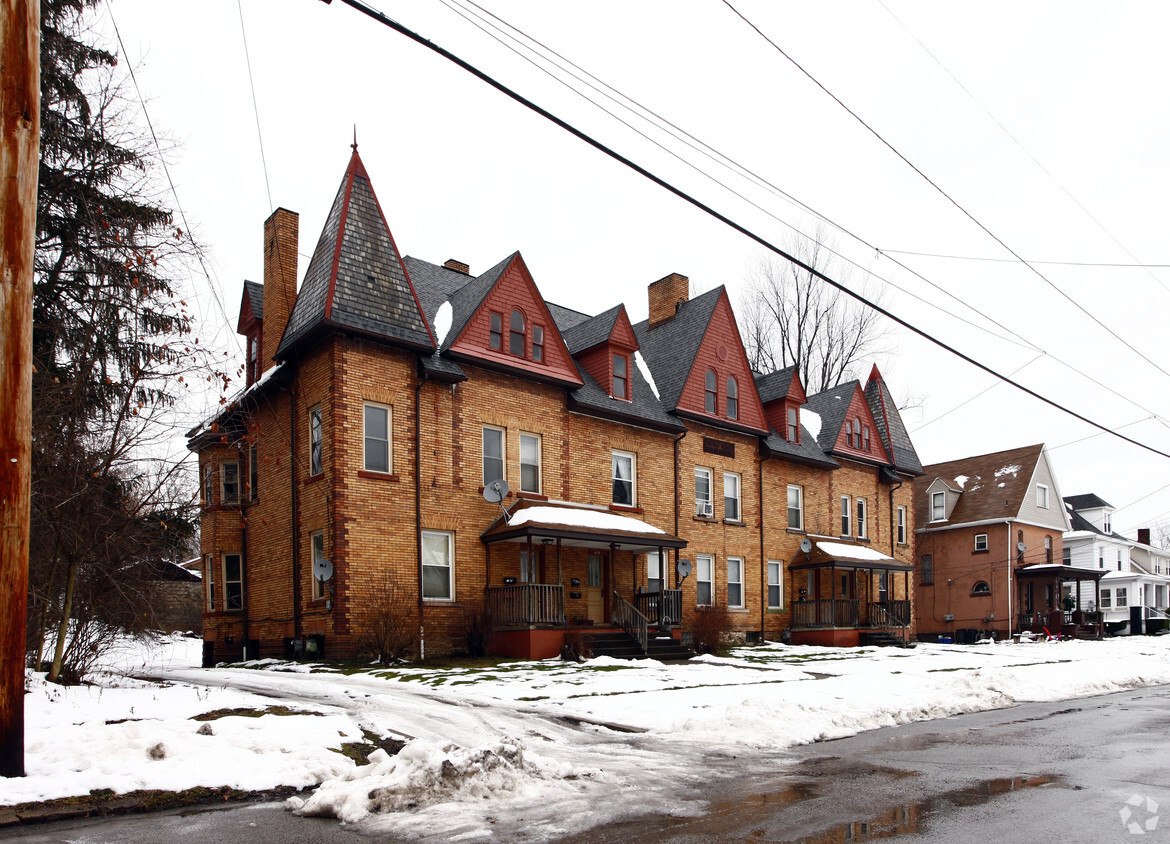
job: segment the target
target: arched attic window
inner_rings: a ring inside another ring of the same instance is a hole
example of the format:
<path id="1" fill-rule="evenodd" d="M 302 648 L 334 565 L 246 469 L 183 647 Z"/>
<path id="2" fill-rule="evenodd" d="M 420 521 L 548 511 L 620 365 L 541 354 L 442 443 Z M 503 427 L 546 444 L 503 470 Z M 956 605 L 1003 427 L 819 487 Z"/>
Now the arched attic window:
<path id="1" fill-rule="evenodd" d="M 521 310 L 517 309 L 512 311 L 510 319 L 509 348 L 510 353 L 521 357 L 525 357 L 525 320 Z"/>
<path id="2" fill-rule="evenodd" d="M 708 370 L 705 377 L 705 409 L 708 414 L 717 414 L 717 378 L 714 370 Z"/>
<path id="3" fill-rule="evenodd" d="M 726 413 L 728 418 L 733 420 L 738 418 L 738 389 L 735 377 L 728 377 L 726 383 Z"/>
<path id="4" fill-rule="evenodd" d="M 853 431 L 852 422 L 846 420 L 845 427 L 847 446 L 853 447 Z"/>

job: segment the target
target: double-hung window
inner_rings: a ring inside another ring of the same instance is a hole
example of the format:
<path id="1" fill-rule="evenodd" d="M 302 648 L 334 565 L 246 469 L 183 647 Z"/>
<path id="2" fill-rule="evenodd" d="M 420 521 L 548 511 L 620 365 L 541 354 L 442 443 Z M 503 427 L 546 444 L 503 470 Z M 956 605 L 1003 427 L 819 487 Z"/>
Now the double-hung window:
<path id="1" fill-rule="evenodd" d="M 841 536 L 851 536 L 851 510 L 852 504 L 850 496 L 841 496 Z"/>
<path id="2" fill-rule="evenodd" d="M 723 479 L 724 483 L 724 518 L 729 521 L 742 521 L 741 502 L 741 476 L 736 473 L 724 473 Z"/>
<path id="3" fill-rule="evenodd" d="M 651 593 L 658 593 L 662 587 L 662 575 L 663 569 L 661 557 L 658 551 L 647 553 L 647 590 Z"/>
<path id="4" fill-rule="evenodd" d="M 257 446 L 254 442 L 249 449 L 249 482 L 248 486 L 250 499 L 255 501 L 258 497 L 258 450 Z"/>
<path id="5" fill-rule="evenodd" d="M 799 441 L 799 434 L 798 413 L 797 409 L 790 406 L 787 410 L 787 438 L 789 442 L 796 443 Z"/>
<path id="6" fill-rule="evenodd" d="M 539 494 L 541 490 L 541 436 L 534 434 L 521 433 L 519 438 L 520 446 L 520 473 L 521 491 Z"/>
<path id="7" fill-rule="evenodd" d="M 502 350 L 502 314 L 492 312 L 490 316 L 489 347 L 495 350 Z"/>
<path id="8" fill-rule="evenodd" d="M 781 575 L 782 565 L 780 561 L 768 561 L 767 568 L 768 609 L 780 609 L 783 605 L 783 592 Z"/>
<path id="9" fill-rule="evenodd" d="M 310 475 L 315 476 L 323 473 L 323 441 L 322 412 L 321 408 L 314 408 L 309 411 L 310 419 L 309 445 L 310 451 L 309 465 Z"/>
<path id="10" fill-rule="evenodd" d="M 727 561 L 727 606 L 737 608 L 743 606 L 743 558 L 729 557 Z"/>
<path id="11" fill-rule="evenodd" d="M 533 325 L 532 330 L 532 360 L 538 362 L 543 362 L 544 341 L 543 334 L 543 327 L 539 325 Z"/>
<path id="12" fill-rule="evenodd" d="M 216 610 L 216 584 L 219 578 L 215 570 L 216 568 L 213 556 L 207 554 L 204 558 L 204 571 L 207 582 L 207 602 L 208 611 L 213 612 Z"/>
<path id="13" fill-rule="evenodd" d="M 942 492 L 933 492 L 931 499 L 931 521 L 941 521 L 945 520 L 945 494 Z"/>
<path id="14" fill-rule="evenodd" d="M 391 473 L 391 412 L 389 407 L 375 404 L 364 404 L 364 470 L 372 472 Z"/>
<path id="15" fill-rule="evenodd" d="M 611 456 L 612 474 L 612 500 L 614 504 L 630 506 L 634 506 L 636 499 L 636 459 L 634 454 L 618 451 L 613 451 Z"/>
<path id="16" fill-rule="evenodd" d="M 223 579 L 224 609 L 230 611 L 237 611 L 243 609 L 243 569 L 242 556 L 237 553 L 223 554 L 222 560 L 223 566 Z"/>
<path id="17" fill-rule="evenodd" d="M 711 606 L 713 599 L 713 580 L 714 558 L 710 555 L 701 555 L 696 555 L 696 604 L 702 606 Z"/>
<path id="18" fill-rule="evenodd" d="M 239 463 L 235 461 L 222 462 L 220 467 L 221 489 L 221 502 L 226 503 L 235 503 L 239 501 L 240 485 L 240 478 Z"/>
<path id="19" fill-rule="evenodd" d="M 505 455 L 505 433 L 504 429 L 488 426 L 484 426 L 482 430 L 482 448 L 483 482 L 485 486 L 495 480 L 504 479 Z"/>
<path id="20" fill-rule="evenodd" d="M 214 504 L 213 491 L 213 467 L 211 463 L 206 463 L 203 468 L 203 486 L 204 506 L 210 507 Z"/>
<path id="21" fill-rule="evenodd" d="M 705 411 L 709 414 L 717 414 L 717 376 L 713 370 L 707 370 L 705 377 Z"/>
<path id="22" fill-rule="evenodd" d="M 904 506 L 897 506 L 897 544 L 906 544 L 907 530 L 906 516 L 908 515 Z"/>
<path id="23" fill-rule="evenodd" d="M 1043 509 L 1049 509 L 1049 504 L 1048 487 L 1043 484 L 1037 484 L 1036 489 L 1036 506 Z"/>
<path id="24" fill-rule="evenodd" d="M 1117 587 L 1115 591 L 1116 602 L 1116 608 L 1128 607 L 1127 587 Z"/>
<path id="25" fill-rule="evenodd" d="M 453 535 L 448 532 L 423 530 L 422 535 L 422 554 L 423 598 L 433 600 L 453 600 Z"/>
<path id="26" fill-rule="evenodd" d="M 319 600 L 326 597 L 324 583 L 317 575 L 318 563 L 325 559 L 324 531 L 318 531 L 311 534 L 312 574 L 312 600 Z"/>
<path id="27" fill-rule="evenodd" d="M 857 539 L 863 539 L 867 538 L 867 505 L 864 499 L 858 498 L 856 501 L 856 513 L 857 517 L 856 532 Z"/>
<path id="28" fill-rule="evenodd" d="M 697 517 L 706 518 L 711 518 L 713 514 L 712 489 L 712 470 L 704 467 L 695 467 L 695 513 Z"/>
<path id="29" fill-rule="evenodd" d="M 975 534 L 974 541 L 974 551 L 979 552 L 988 551 L 988 534 L 984 533 Z"/>
<path id="30" fill-rule="evenodd" d="M 737 382 L 734 377 L 728 377 L 726 381 L 726 414 L 728 419 L 734 420 L 738 418 L 738 391 Z"/>
<path id="31" fill-rule="evenodd" d="M 801 486 L 797 485 L 788 485 L 787 490 L 787 498 L 788 528 L 792 530 L 803 530 L 803 490 Z"/>
<path id="32" fill-rule="evenodd" d="M 524 358 L 525 352 L 525 319 L 523 313 L 518 309 L 512 311 L 510 318 L 509 341 L 509 352 L 514 355 Z"/>
<path id="33" fill-rule="evenodd" d="M 628 377 L 628 363 L 625 355 L 617 354 L 612 355 L 613 373 L 613 385 L 612 394 L 614 398 L 626 400 L 629 400 Z"/>

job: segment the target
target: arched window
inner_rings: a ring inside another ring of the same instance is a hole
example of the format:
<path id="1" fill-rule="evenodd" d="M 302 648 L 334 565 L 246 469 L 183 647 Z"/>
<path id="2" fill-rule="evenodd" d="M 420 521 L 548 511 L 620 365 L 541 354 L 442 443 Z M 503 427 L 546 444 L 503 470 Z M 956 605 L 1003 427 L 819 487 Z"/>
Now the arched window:
<path id="1" fill-rule="evenodd" d="M 861 450 L 862 444 L 862 426 L 859 418 L 855 418 L 854 422 L 855 440 L 856 438 L 855 447 Z"/>
<path id="2" fill-rule="evenodd" d="M 705 409 L 708 414 L 717 414 L 717 378 L 714 370 L 708 370 L 705 377 Z"/>
<path id="3" fill-rule="evenodd" d="M 853 430 L 851 421 L 846 421 L 845 426 L 847 445 L 851 448 L 853 445 Z"/>
<path id="4" fill-rule="evenodd" d="M 524 357 L 525 353 L 525 322 L 523 314 L 517 309 L 512 312 L 510 319 L 509 350 L 511 354 Z"/>
<path id="5" fill-rule="evenodd" d="M 990 585 L 985 581 L 977 581 L 972 588 L 972 594 L 977 595 L 990 594 Z"/>
<path id="6" fill-rule="evenodd" d="M 871 451 L 870 430 L 867 425 L 864 429 L 864 439 L 863 447 L 866 452 Z"/>
<path id="7" fill-rule="evenodd" d="M 729 419 L 737 419 L 738 415 L 738 392 L 736 379 L 733 377 L 728 377 L 726 383 L 726 412 Z"/>

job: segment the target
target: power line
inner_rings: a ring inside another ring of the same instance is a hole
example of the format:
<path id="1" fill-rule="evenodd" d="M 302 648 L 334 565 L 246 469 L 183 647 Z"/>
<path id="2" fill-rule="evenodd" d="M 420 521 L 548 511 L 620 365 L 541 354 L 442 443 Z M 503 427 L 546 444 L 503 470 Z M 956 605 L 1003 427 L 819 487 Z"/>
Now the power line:
<path id="1" fill-rule="evenodd" d="M 261 123 L 259 115 L 255 89 L 247 41 L 241 0 L 237 0 L 239 14 L 241 33 L 245 55 L 248 77 L 252 98 L 258 139 L 269 205 L 271 214 L 274 210 L 261 130 Z"/>
<path id="2" fill-rule="evenodd" d="M 957 405 L 917 427 L 908 433 L 913 434 L 936 422 L 982 396 L 1002 383 L 997 380 L 985 389 L 979 392 Z M 1025 363 L 1009 374 L 1010 376 L 1014 376 L 1033 363 L 1045 356 L 1042 354 Z"/>
<path id="3" fill-rule="evenodd" d="M 1114 268 L 1163 269 L 1170 268 L 1170 264 L 1123 263 L 1046 260 L 1029 260 L 1030 264 L 1100 268 Z M 1016 259 L 978 256 L 972 256 L 887 249 L 880 249 L 882 255 L 895 254 L 956 260 L 1005 263 L 1017 263 Z"/>
<path id="4" fill-rule="evenodd" d="M 1019 262 L 1106 332 L 1164 375 L 1170 377 L 1169 372 L 1131 344 L 1119 333 L 1109 328 L 1094 314 L 1055 284 L 1020 255 L 928 176 L 839 98 L 834 94 L 737 9 L 727 0 L 723 0 L 724 4 L 747 25 L 843 109 L 960 212 Z"/>
<path id="5" fill-rule="evenodd" d="M 759 235 L 670 183 L 520 94 L 468 62 L 359 0 L 339 0 L 352 8 L 441 56 L 505 95 L 655 184 L 741 234 L 886 317 L 892 321 L 970 364 L 1014 386 L 1022 392 L 1054 408 L 1143 449 L 1170 459 L 1170 454 L 1116 432 L 1011 379 L 916 326 L 802 261 Z"/>

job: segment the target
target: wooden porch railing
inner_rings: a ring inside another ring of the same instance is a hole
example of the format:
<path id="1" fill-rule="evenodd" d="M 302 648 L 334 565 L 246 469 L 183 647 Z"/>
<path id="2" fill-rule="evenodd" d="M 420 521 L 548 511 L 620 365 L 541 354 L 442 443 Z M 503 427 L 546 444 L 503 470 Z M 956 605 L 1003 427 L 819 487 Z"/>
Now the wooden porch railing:
<path id="1" fill-rule="evenodd" d="M 660 614 L 659 607 L 659 591 L 640 592 L 634 596 L 634 607 L 651 622 L 656 623 L 664 617 L 668 621 L 675 624 L 681 623 L 682 617 L 682 590 L 665 589 L 662 594 L 664 608 L 665 612 Z"/>
<path id="2" fill-rule="evenodd" d="M 868 616 L 867 620 L 869 625 L 873 627 L 892 628 L 904 628 L 910 625 L 910 602 L 906 600 L 888 600 L 880 602 L 871 602 L 867 607 Z"/>
<path id="3" fill-rule="evenodd" d="M 823 599 L 793 603 L 793 627 L 859 627 L 859 602 L 855 599 Z"/>
<path id="4" fill-rule="evenodd" d="M 532 584 L 518 584 L 504 587 L 489 587 L 485 590 L 487 609 L 493 625 L 498 626 L 533 624 L 565 624 L 563 587 L 558 585 Z"/>
<path id="5" fill-rule="evenodd" d="M 614 591 L 613 596 L 612 617 L 613 623 L 619 626 L 637 641 L 643 653 L 647 653 L 649 636 L 648 631 L 649 624 L 647 619 L 636 607 Z"/>

